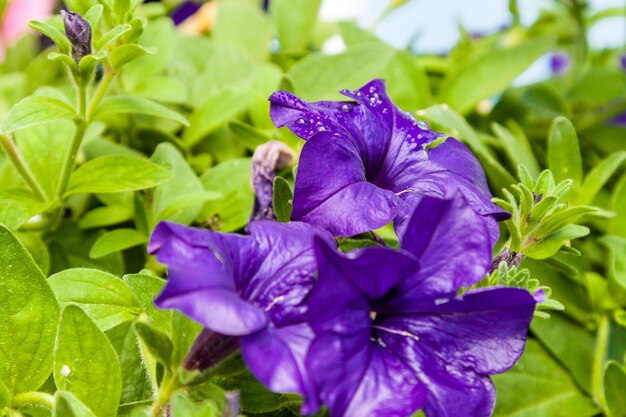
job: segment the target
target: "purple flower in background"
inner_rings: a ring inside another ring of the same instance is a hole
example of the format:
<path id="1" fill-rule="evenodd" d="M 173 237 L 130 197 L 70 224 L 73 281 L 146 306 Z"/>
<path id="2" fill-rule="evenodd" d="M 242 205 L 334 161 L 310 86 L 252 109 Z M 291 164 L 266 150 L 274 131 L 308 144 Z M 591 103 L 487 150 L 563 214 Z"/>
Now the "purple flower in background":
<path id="1" fill-rule="evenodd" d="M 306 366 L 320 398 L 330 408 L 332 417 L 391 417 L 408 416 L 423 407 L 428 417 L 491 416 L 496 393 L 488 375 L 504 372 L 512 366 L 522 354 L 536 301 L 526 290 L 512 288 L 496 288 L 471 291 L 460 297 L 454 297 L 459 287 L 476 283 L 487 271 L 491 254 L 488 246 L 468 234 L 458 239 L 450 239 L 451 235 L 468 227 L 479 233 L 456 198 L 444 200 L 426 197 L 418 205 L 408 224 L 401 252 L 376 246 L 343 256 L 320 239 L 314 245 L 320 275 L 308 298 L 308 321 L 316 335 L 306 359 Z"/>
<path id="2" fill-rule="evenodd" d="M 620 64 L 622 71 L 626 71 L 626 54 L 621 54 L 620 57 Z"/>
<path id="3" fill-rule="evenodd" d="M 177 309 L 210 330 L 224 335 L 239 336 L 243 357 L 253 374 L 273 391 L 299 393 L 309 400 L 302 409 L 306 412 L 317 409 L 316 397 L 310 393 L 311 385 L 302 363 L 312 336 L 311 328 L 302 322 L 302 316 L 306 309 L 303 299 L 311 288 L 316 265 L 313 250 L 313 236 L 329 242 L 335 242 L 327 232 L 303 223 L 280 223 L 269 221 L 257 221 L 249 224 L 250 236 L 222 233 L 183 226 L 162 221 L 152 234 L 148 250 L 168 267 L 168 283 L 154 302 L 159 308 Z"/>
<path id="4" fill-rule="evenodd" d="M 553 74 L 558 75 L 564 74 L 568 70 L 570 66 L 570 59 L 569 55 L 565 52 L 561 51 L 557 51 L 552 54 L 550 58 L 550 67 Z"/>
<path id="5" fill-rule="evenodd" d="M 201 4 L 194 1 L 184 1 L 172 14 L 172 19 L 175 25 L 179 25 L 187 19 L 199 11 L 201 7 Z"/>
<path id="6" fill-rule="evenodd" d="M 508 214 L 493 204 L 482 167 L 465 145 L 452 138 L 426 152 L 424 147 L 443 135 L 431 131 L 427 124 L 398 109 L 387 96 L 383 80 L 375 80 L 356 91 L 343 90 L 342 94 L 354 100 L 350 102 L 326 101 L 307 103 L 287 91 L 276 91 L 270 98 L 272 119 L 277 127 L 286 126 L 296 134 L 307 141 L 301 153 L 295 185 L 292 219 L 322 226 L 337 236 L 349 236 L 378 228 L 395 219 L 396 232 L 401 236 L 408 216 L 423 195 L 447 198 L 458 189 L 483 223 L 489 223 L 491 235 L 495 243 L 498 235 L 496 220 L 507 218 Z"/>

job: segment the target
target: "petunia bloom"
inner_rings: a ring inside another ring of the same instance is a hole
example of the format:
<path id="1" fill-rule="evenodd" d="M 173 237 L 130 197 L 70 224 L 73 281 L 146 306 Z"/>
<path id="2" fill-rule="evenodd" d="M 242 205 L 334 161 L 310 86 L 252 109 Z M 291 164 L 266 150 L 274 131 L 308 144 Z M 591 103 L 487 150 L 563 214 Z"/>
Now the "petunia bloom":
<path id="1" fill-rule="evenodd" d="M 301 138 L 307 140 L 300 157 L 294 192 L 292 219 L 322 226 L 337 236 L 348 236 L 380 228 L 394 219 L 397 233 L 401 236 L 411 211 L 424 195 L 446 199 L 458 189 L 483 223 L 488 222 L 493 241 L 497 240 L 498 232 L 496 220 L 508 218 L 508 214 L 492 203 L 484 172 L 478 161 L 465 145 L 452 138 L 427 151 L 424 147 L 443 136 L 430 130 L 427 124 L 402 111 L 394 105 L 388 97 L 382 80 L 375 80 L 356 91 L 342 90 L 342 94 L 353 100 L 344 102 L 323 101 L 308 103 L 286 91 L 275 92 L 270 98 L 272 120 L 277 127 L 286 126 Z"/>
<path id="2" fill-rule="evenodd" d="M 324 242 L 316 240 L 315 247 L 319 277 L 308 299 L 308 321 L 316 335 L 306 359 L 306 365 L 321 400 L 329 407 L 332 417 L 406 417 L 423 408 L 428 417 L 488 417 L 493 412 L 495 393 L 489 375 L 507 371 L 522 354 L 536 301 L 527 291 L 515 288 L 495 288 L 470 291 L 457 298 L 454 293 L 461 286 L 470 285 L 480 279 L 489 266 L 490 252 L 478 242 L 451 239 L 446 227 L 453 226 L 457 232 L 465 226 L 463 219 L 456 228 L 452 219 L 464 209 L 456 200 L 442 200 L 426 197 L 419 203 L 408 224 L 401 252 L 381 247 L 367 248 L 355 253 L 342 255 Z"/>
<path id="3" fill-rule="evenodd" d="M 313 252 L 313 236 L 332 244 L 332 237 L 326 232 L 304 223 L 280 223 L 269 221 L 250 222 L 248 236 L 215 232 L 161 221 L 152 234 L 148 250 L 168 267 L 168 283 L 154 302 L 159 308 L 177 309 L 210 330 L 223 335 L 238 336 L 243 357 L 253 374 L 273 391 L 298 393 L 315 402 L 316 397 L 310 394 L 311 386 L 302 362 L 313 334 L 310 327 L 302 322 L 302 316 L 307 306 L 302 302 L 312 286 L 316 264 Z M 318 406 L 313 402 L 308 402 L 303 409 L 312 410 Z"/>

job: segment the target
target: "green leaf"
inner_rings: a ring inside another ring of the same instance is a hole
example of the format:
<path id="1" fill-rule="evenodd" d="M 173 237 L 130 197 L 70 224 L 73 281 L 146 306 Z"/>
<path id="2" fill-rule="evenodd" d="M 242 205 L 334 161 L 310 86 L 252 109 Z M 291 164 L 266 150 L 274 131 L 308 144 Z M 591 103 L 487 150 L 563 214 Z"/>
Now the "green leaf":
<path id="1" fill-rule="evenodd" d="M 626 290 L 626 238 L 618 236 L 608 235 L 599 239 L 600 244 L 601 243 L 609 249 L 609 255 L 607 261 L 608 274 L 610 278 L 621 285 Z"/>
<path id="2" fill-rule="evenodd" d="M 135 319 L 140 311 L 140 307 L 133 294 L 121 279 L 108 273 L 94 269 L 80 268 L 62 270 L 51 276 L 48 281 L 56 295 L 62 307 L 70 305 L 78 305 L 96 324 L 104 332 L 126 321 Z"/>
<path id="3" fill-rule="evenodd" d="M 273 187 L 273 206 L 276 217 L 279 222 L 289 222 L 292 211 L 292 207 L 293 193 L 288 183 L 284 178 L 278 176 L 274 178 Z"/>
<path id="4" fill-rule="evenodd" d="M 292 66 L 288 73 L 298 94 L 305 97 L 313 97 L 317 100 L 338 98 L 338 91 L 347 88 L 355 89 L 360 87 L 378 75 L 396 55 L 396 51 L 384 43 L 378 42 L 373 42 L 352 47 L 342 54 L 328 55 L 320 52 L 310 54 Z"/>
<path id="5" fill-rule="evenodd" d="M 96 228 L 118 224 L 132 219 L 133 213 L 131 209 L 121 206 L 114 205 L 108 206 L 98 207 L 86 213 L 79 221 L 79 227 L 83 229 Z"/>
<path id="6" fill-rule="evenodd" d="M 612 417 L 626 417 L 626 396 L 624 396 L 624 389 L 626 386 L 626 368 L 611 360 L 606 367 L 604 375 L 604 391 L 608 408 L 611 411 Z"/>
<path id="7" fill-rule="evenodd" d="M 124 155 L 107 155 L 87 162 L 76 170 L 71 177 L 67 194 L 86 193 L 111 193 L 125 191 L 130 191 L 150 188 L 170 180 L 173 176 L 170 172 L 151 162 L 143 159 Z"/>
<path id="8" fill-rule="evenodd" d="M 565 226 L 543 239 L 539 242 L 532 245 L 524 254 L 535 259 L 545 259 L 555 254 L 565 242 L 588 235 L 590 230 L 586 227 L 573 224 Z"/>
<path id="9" fill-rule="evenodd" d="M 212 401 L 204 401 L 200 404 L 196 404 L 190 399 L 188 394 L 179 392 L 173 395 L 171 402 L 172 412 L 172 417 L 218 417 L 228 414 L 223 414 L 219 407 Z"/>
<path id="10" fill-rule="evenodd" d="M 101 332 L 93 321 L 78 307 L 74 305 L 68 305 L 63 311 L 57 335 L 54 356 L 54 380 L 57 387 L 61 390 L 70 391 L 99 417 L 115 417 L 121 394 L 121 372 L 117 355 L 106 336 Z"/>
<path id="11" fill-rule="evenodd" d="M 202 331 L 202 326 L 188 318 L 178 311 L 172 311 L 170 334 L 173 345 L 172 362 L 174 368 L 180 366 L 183 362 L 190 348 L 198 335 Z"/>
<path id="12" fill-rule="evenodd" d="M 251 169 L 251 160 L 247 158 L 228 160 L 206 171 L 200 178 L 205 189 L 221 193 L 223 197 L 206 203 L 198 218 L 214 223 L 215 228 L 224 232 L 234 231 L 246 225 L 252 212 L 254 196 L 250 183 Z"/>
<path id="13" fill-rule="evenodd" d="M 52 417 L 96 417 L 94 413 L 84 404 L 70 392 L 64 391 L 57 391 L 55 394 L 54 408 L 52 412 Z"/>
<path id="14" fill-rule="evenodd" d="M 109 117 L 118 114 L 139 114 L 157 117 L 175 121 L 186 126 L 189 124 L 184 116 L 160 104 L 146 98 L 135 96 L 118 95 L 105 97 L 101 102 L 93 116 L 95 118 Z"/>
<path id="15" fill-rule="evenodd" d="M 10 405 L 11 394 L 8 389 L 0 379 L 0 410 Z"/>
<path id="16" fill-rule="evenodd" d="M 60 51 L 64 54 L 69 54 L 71 46 L 69 41 L 64 33 L 63 33 L 55 27 L 43 22 L 33 20 L 29 22 L 29 26 L 33 29 L 43 34 L 49 38 L 58 46 Z"/>
<path id="17" fill-rule="evenodd" d="M 0 223 L 5 225 L 8 229 L 16 230 L 28 220 L 45 209 L 46 205 L 40 202 L 31 192 L 21 189 L 0 190 Z"/>
<path id="18" fill-rule="evenodd" d="M 510 47 L 483 50 L 471 57 L 468 61 L 454 66 L 454 70 L 443 81 L 440 92 L 440 100 L 448 104 L 464 115 L 481 100 L 488 98 L 506 88 L 525 70 L 534 62 L 553 47 L 555 39 L 551 37 L 542 37 L 525 41 Z"/>
<path id="19" fill-rule="evenodd" d="M 565 370 L 558 365 L 546 351 L 536 341 L 529 339 L 527 343 L 525 352 L 518 364 L 507 373 L 492 376 L 498 395 L 494 417 L 552 417 L 556 416 L 579 417 L 588 417 L 595 416 L 598 411 L 592 400 L 581 392 Z"/>
<path id="20" fill-rule="evenodd" d="M 171 371 L 172 357 L 174 347 L 172 342 L 167 334 L 153 327 L 146 323 L 140 322 L 135 323 L 135 329 L 137 334 L 141 339 L 148 350 L 153 357 Z"/>
<path id="21" fill-rule="evenodd" d="M 153 201 L 153 215 L 158 220 L 168 220 L 183 224 L 190 224 L 197 216 L 207 198 L 216 197 L 204 195 L 204 187 L 182 154 L 171 143 L 161 143 L 157 147 L 151 159 L 155 163 L 172 172 L 174 176 L 171 180 L 159 186 L 155 189 Z"/>
<path id="22" fill-rule="evenodd" d="M 449 107 L 445 105 L 435 105 L 417 113 L 421 116 L 442 127 L 442 131 L 451 135 L 465 143 L 479 159 L 488 176 L 489 180 L 494 184 L 494 188 L 501 189 L 517 182 L 513 176 L 505 169 L 493 154 L 480 140 L 476 133 L 464 118 Z"/>
<path id="23" fill-rule="evenodd" d="M 578 137 L 575 128 L 569 119 L 559 116 L 553 120 L 548 137 L 547 151 L 548 153 L 548 167 L 552 172 L 556 182 L 568 179 L 574 180 L 574 187 L 578 188 L 582 182 L 582 163 Z"/>
<path id="24" fill-rule="evenodd" d="M 55 120 L 64 119 L 72 119 L 76 114 L 75 110 L 64 101 L 54 98 L 43 96 L 31 96 L 22 100 L 13 106 L 4 120 L 0 129 L 0 133 L 5 134 L 9 133 L 32 126 L 48 123 Z"/>
<path id="25" fill-rule="evenodd" d="M 124 24 L 112 28 L 101 37 L 99 41 L 95 43 L 95 49 L 97 50 L 104 49 L 113 42 L 125 33 L 132 29 L 129 24 Z"/>
<path id="26" fill-rule="evenodd" d="M 610 203 L 610 207 L 616 214 L 615 218 L 610 223 L 610 229 L 616 234 L 626 238 L 626 175 L 624 173 L 618 181 L 614 188 Z"/>
<path id="27" fill-rule="evenodd" d="M 134 60 L 142 57 L 146 55 L 152 55 L 156 53 L 156 50 L 152 48 L 146 48 L 136 44 L 127 44 L 116 48 L 111 51 L 110 56 L 111 65 L 114 69 L 118 70 L 128 63 Z"/>
<path id="28" fill-rule="evenodd" d="M 143 274 L 132 274 L 124 276 L 124 280 L 139 302 L 144 312 L 148 317 L 152 325 L 159 330 L 166 333 L 170 331 L 171 316 L 171 312 L 166 310 L 162 310 L 155 307 L 154 300 L 162 290 L 165 284 L 163 279 L 149 275 Z"/>
<path id="29" fill-rule="evenodd" d="M 52 369 L 52 360 L 54 337 L 59 315 L 59 307 L 53 293 L 44 276 L 24 247 L 8 229 L 0 224 L 0 295 L 0 333 L 2 337 L 0 345 L 0 379 L 8 390 L 14 393 L 37 390 L 47 379 Z"/>
<path id="30" fill-rule="evenodd" d="M 100 258 L 104 256 L 136 246 L 140 245 L 148 241 L 148 237 L 144 234 L 134 229 L 116 229 L 101 235 L 93 245 L 89 254 L 90 258 Z"/>
<path id="31" fill-rule="evenodd" d="M 92 7 L 88 9 L 86 13 L 83 16 L 84 18 L 90 25 L 93 28 L 97 27 L 103 12 L 104 7 L 100 4 L 97 4 Z"/>
<path id="32" fill-rule="evenodd" d="M 270 140 L 272 137 L 268 134 L 247 124 L 234 119 L 228 125 L 228 127 L 239 142 L 249 150 L 254 151 L 259 146 Z"/>
<path id="33" fill-rule="evenodd" d="M 183 135 L 183 139 L 188 147 L 193 146 L 206 136 L 225 124 L 245 109 L 248 105 L 248 96 L 245 91 L 230 89 L 222 89 L 214 92 L 204 100 L 202 105 L 198 106 L 189 117 L 189 126 L 185 131 Z"/>
<path id="34" fill-rule="evenodd" d="M 540 171 L 538 163 L 535 157 L 527 137 L 518 125 L 514 125 L 517 131 L 515 135 L 504 127 L 496 123 L 492 123 L 492 129 L 498 138 L 503 142 L 505 150 L 514 166 L 521 164 L 525 166 L 533 177 L 538 176 Z"/>
<path id="35" fill-rule="evenodd" d="M 626 151 L 621 151 L 613 153 L 596 165 L 591 170 L 586 176 L 576 195 L 576 202 L 579 204 L 590 204 L 598 193 L 626 159 Z"/>
<path id="36" fill-rule="evenodd" d="M 271 5 L 271 12 L 278 34 L 278 39 L 280 43 L 281 51 L 292 52 L 305 51 L 311 38 L 312 33 L 317 19 L 319 9 L 321 4 L 321 0 L 274 0 Z"/>
<path id="37" fill-rule="evenodd" d="M 591 380 L 595 340 L 592 334 L 572 321 L 557 313 L 552 313 L 550 320 L 533 320 L 531 330 L 538 338 L 546 349 L 551 353 L 569 370 L 580 387 L 588 393 L 591 393 Z"/>

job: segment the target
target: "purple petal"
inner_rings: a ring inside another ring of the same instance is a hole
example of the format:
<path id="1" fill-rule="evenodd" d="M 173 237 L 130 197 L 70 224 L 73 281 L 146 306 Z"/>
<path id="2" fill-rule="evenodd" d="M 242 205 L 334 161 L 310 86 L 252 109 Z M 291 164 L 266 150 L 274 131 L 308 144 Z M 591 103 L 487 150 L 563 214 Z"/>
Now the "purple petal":
<path id="1" fill-rule="evenodd" d="M 461 195 L 457 194 L 448 200 L 426 197 L 422 198 L 411 216 L 401 241 L 401 248 L 417 256 L 421 266 L 420 271 L 412 277 L 399 283 L 398 296 L 393 301 L 393 308 L 405 311 L 416 303 L 438 297 L 454 296 L 459 288 L 470 286 L 480 281 L 488 271 L 491 264 L 493 245 L 490 238 L 488 228 L 483 217 L 476 214 Z"/>
<path id="2" fill-rule="evenodd" d="M 295 186 L 292 219 L 303 221 L 323 227 L 336 235 L 349 236 L 382 227 L 393 219 L 399 210 L 399 199 L 394 193 L 380 188 L 368 182 L 359 151 L 353 141 L 338 138 L 328 133 L 323 133 L 317 135 L 306 143 L 301 154 Z"/>
<path id="3" fill-rule="evenodd" d="M 273 391 L 285 393 L 296 393 L 305 396 L 305 403 L 303 407 L 303 413 L 315 412 L 319 407 L 319 403 L 304 364 L 306 355 L 313 336 L 311 328 L 306 323 L 279 328 L 272 326 L 250 335 L 245 336 L 240 339 L 243 357 L 252 373 L 266 386 Z"/>
<path id="4" fill-rule="evenodd" d="M 415 372 L 404 364 L 394 355 L 379 347 L 374 347 L 370 342 L 367 334 L 347 338 L 328 332 L 317 338 L 311 346 L 307 360 L 307 365 L 318 388 L 320 397 L 329 408 L 332 416 L 353 417 L 373 416 L 386 417 L 404 417 L 412 414 L 425 404 L 425 388 L 417 378 Z"/>
<path id="5" fill-rule="evenodd" d="M 257 267 L 255 273 L 245 280 L 239 280 L 237 284 L 243 298 L 263 307 L 276 325 L 285 325 L 298 320 L 300 315 L 304 313 L 306 308 L 302 301 L 312 287 L 317 266 L 313 250 L 313 241 L 314 235 L 331 246 L 337 244 L 330 234 L 324 230 L 308 224 L 299 222 L 281 223 L 270 221 L 257 221 L 250 223 L 249 228 L 252 237 L 258 246 L 259 256 L 263 260 Z"/>

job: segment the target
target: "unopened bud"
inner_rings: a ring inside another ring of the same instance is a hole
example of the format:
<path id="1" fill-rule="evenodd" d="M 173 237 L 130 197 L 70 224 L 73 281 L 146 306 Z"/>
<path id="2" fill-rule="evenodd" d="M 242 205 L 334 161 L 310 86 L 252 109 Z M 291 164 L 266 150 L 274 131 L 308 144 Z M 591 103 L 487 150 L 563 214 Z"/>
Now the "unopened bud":
<path id="1" fill-rule="evenodd" d="M 90 24 L 81 16 L 77 13 L 60 10 L 63 17 L 65 30 L 66 35 L 72 46 L 72 56 L 75 62 L 78 64 L 83 57 L 92 53 L 92 30 Z"/>

